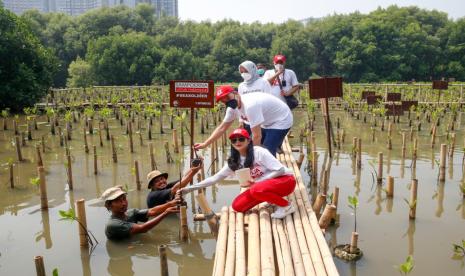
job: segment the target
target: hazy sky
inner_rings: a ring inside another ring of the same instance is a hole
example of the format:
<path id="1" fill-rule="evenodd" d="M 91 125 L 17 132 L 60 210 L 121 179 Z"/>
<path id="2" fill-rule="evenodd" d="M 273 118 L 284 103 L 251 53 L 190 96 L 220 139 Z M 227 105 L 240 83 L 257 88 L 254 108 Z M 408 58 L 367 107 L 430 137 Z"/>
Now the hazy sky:
<path id="1" fill-rule="evenodd" d="M 228 18 L 243 22 L 251 22 L 255 21 L 280 23 L 285 21 L 290 18 L 298 20 L 310 17 L 323 17 L 330 14 L 337 13 L 347 14 L 356 11 L 367 13 L 379 7 L 385 7 L 395 4 L 402 7 L 414 5 L 426 9 L 435 9 L 441 11 L 447 12 L 451 18 L 456 19 L 465 16 L 465 0 L 332 0 L 322 0 L 318 1 L 312 0 L 178 0 L 179 8 L 179 15 L 182 20 L 191 19 L 197 21 L 207 20 L 216 21 Z"/>

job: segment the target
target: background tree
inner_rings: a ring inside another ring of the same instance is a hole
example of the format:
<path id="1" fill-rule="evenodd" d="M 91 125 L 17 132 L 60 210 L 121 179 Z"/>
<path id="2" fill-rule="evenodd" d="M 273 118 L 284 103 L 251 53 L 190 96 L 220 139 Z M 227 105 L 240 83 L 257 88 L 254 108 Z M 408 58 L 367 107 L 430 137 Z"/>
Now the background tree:
<path id="1" fill-rule="evenodd" d="M 0 89 L 0 109 L 9 108 L 14 111 L 22 110 L 24 107 L 31 106 L 42 98 L 52 83 L 52 78 L 55 72 L 56 66 L 56 62 L 49 50 L 40 44 L 39 40 L 30 29 L 24 20 L 18 17 L 9 11 L 0 8 Z"/>

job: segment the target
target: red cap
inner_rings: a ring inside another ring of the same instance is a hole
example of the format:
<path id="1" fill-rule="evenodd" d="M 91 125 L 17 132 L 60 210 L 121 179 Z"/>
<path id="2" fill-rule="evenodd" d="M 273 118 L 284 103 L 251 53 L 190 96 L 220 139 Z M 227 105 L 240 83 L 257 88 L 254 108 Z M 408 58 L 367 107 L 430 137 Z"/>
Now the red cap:
<path id="1" fill-rule="evenodd" d="M 223 86 L 219 86 L 216 91 L 216 100 L 217 102 L 222 98 L 226 96 L 230 93 L 235 91 L 233 87 L 229 85 L 221 85 Z"/>
<path id="2" fill-rule="evenodd" d="M 284 55 L 278 54 L 279 55 L 275 55 L 273 59 L 273 62 L 276 63 L 280 61 L 285 62 L 286 62 L 286 57 Z"/>
<path id="3" fill-rule="evenodd" d="M 235 129 L 229 136 L 229 140 L 230 139 L 240 136 L 244 137 L 248 139 L 250 139 L 250 136 L 246 129 L 242 128 L 237 128 L 239 129 Z"/>

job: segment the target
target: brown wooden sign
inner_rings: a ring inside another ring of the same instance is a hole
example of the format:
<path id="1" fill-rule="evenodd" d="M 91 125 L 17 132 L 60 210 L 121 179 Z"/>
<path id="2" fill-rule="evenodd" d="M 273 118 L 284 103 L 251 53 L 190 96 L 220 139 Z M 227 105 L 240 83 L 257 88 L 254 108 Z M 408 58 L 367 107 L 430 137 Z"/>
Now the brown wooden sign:
<path id="1" fill-rule="evenodd" d="M 367 104 L 370 105 L 376 105 L 377 103 L 382 101 L 382 96 L 370 95 L 368 97 L 367 95 L 366 101 L 367 99 Z"/>
<path id="2" fill-rule="evenodd" d="M 363 91 L 361 96 L 363 100 L 367 100 L 369 96 L 375 96 L 375 92 L 373 91 Z"/>
<path id="3" fill-rule="evenodd" d="M 214 108 L 214 81 L 204 81 L 182 80 L 171 80 L 170 83 L 170 107 L 187 108 Z"/>
<path id="4" fill-rule="evenodd" d="M 389 102 L 392 102 L 401 101 L 401 94 L 399 93 L 387 93 L 387 99 L 385 99 Z"/>
<path id="5" fill-rule="evenodd" d="M 404 110 L 402 109 L 402 105 L 398 104 L 385 104 L 386 111 L 386 115 L 391 116 L 398 116 L 403 115 Z"/>
<path id="6" fill-rule="evenodd" d="M 309 80 L 309 87 L 308 91 L 311 99 L 316 99 L 336 97 L 343 97 L 343 89 L 342 84 L 343 82 L 341 77 L 325 77 L 318 79 L 313 79 Z"/>
<path id="7" fill-rule="evenodd" d="M 447 90 L 448 88 L 448 82 L 446 81 L 436 80 L 434 81 L 433 82 L 432 87 L 433 89 L 442 90 Z"/>
<path id="8" fill-rule="evenodd" d="M 417 107 L 418 105 L 418 101 L 402 101 L 402 109 L 405 111 L 409 111 L 412 106 L 413 106 Z"/>

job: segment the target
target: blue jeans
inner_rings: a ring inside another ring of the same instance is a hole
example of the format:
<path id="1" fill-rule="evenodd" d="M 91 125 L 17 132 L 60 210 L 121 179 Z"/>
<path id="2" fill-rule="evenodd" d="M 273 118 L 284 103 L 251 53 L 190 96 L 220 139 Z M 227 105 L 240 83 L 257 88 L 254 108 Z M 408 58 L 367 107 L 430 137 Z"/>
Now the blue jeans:
<path id="1" fill-rule="evenodd" d="M 262 127 L 262 135 L 261 144 L 267 149 L 268 149 L 273 156 L 276 156 L 276 152 L 278 148 L 282 145 L 283 142 L 285 137 L 289 131 L 291 129 L 263 129 Z"/>

